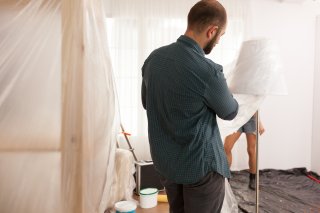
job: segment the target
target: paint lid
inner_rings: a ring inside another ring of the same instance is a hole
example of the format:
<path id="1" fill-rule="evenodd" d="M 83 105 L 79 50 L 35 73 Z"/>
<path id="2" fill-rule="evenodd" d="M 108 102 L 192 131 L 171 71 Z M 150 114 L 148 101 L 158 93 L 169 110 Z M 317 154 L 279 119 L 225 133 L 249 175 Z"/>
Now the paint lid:
<path id="1" fill-rule="evenodd" d="M 156 188 L 148 188 L 140 190 L 140 195 L 150 195 L 158 193 L 158 189 Z"/>
<path id="2" fill-rule="evenodd" d="M 135 202 L 131 201 L 121 201 L 116 203 L 115 204 L 115 208 L 117 211 L 124 212 L 129 212 L 135 210 L 137 208 L 137 204 Z"/>

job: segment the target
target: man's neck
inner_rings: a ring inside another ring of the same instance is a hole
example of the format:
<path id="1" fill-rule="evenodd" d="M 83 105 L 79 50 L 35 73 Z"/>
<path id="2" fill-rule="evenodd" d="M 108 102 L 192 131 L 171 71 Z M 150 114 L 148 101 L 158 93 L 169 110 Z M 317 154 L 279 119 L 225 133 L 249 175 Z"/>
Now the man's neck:
<path id="1" fill-rule="evenodd" d="M 203 49 L 205 45 L 205 43 L 201 37 L 201 34 L 195 33 L 194 31 L 188 30 L 187 30 L 184 35 L 192 39 L 193 40 Z"/>

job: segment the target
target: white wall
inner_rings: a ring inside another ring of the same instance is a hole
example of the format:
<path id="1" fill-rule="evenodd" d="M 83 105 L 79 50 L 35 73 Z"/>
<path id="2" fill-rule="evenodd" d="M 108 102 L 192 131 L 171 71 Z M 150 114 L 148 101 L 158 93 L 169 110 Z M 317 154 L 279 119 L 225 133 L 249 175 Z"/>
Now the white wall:
<path id="1" fill-rule="evenodd" d="M 266 130 L 265 134 L 260 139 L 260 169 L 267 168 L 285 169 L 297 167 L 306 167 L 311 170 L 311 152 L 312 148 L 316 148 L 316 143 L 312 144 L 313 105 L 315 50 L 315 16 L 320 13 L 320 3 L 309 0 L 299 4 L 297 3 L 281 2 L 276 0 L 251 0 L 252 15 L 249 28 L 251 37 L 265 37 L 276 39 L 280 46 L 283 65 L 286 77 L 289 95 L 285 96 L 268 96 L 264 102 L 260 109 L 261 117 Z M 246 144 L 244 136 L 235 147 L 233 169 L 242 169 L 247 168 Z M 319 147 L 316 152 L 314 149 L 313 155 L 318 157 L 314 158 L 313 162 L 319 162 Z"/>
<path id="2" fill-rule="evenodd" d="M 313 125 L 312 156 L 312 164 L 311 166 L 312 170 L 320 174 L 320 132 L 319 134 L 320 126 L 320 14 L 317 18 L 316 27 L 316 43 L 315 48 L 316 46 L 315 55 L 315 65 L 314 86 L 314 96 L 313 121 Z"/>

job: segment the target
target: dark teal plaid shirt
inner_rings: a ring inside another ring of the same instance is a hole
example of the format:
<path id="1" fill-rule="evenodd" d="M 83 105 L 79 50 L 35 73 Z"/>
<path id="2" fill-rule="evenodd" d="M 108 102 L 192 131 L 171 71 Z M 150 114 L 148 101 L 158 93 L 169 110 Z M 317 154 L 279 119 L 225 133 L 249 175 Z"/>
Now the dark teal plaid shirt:
<path id="1" fill-rule="evenodd" d="M 224 75 L 222 66 L 217 64 L 205 57 L 204 52 L 196 42 L 187 36 L 181 36 L 176 42 L 170 45 L 162 47 L 152 52 L 145 62 L 142 68 L 142 103 L 147 112 L 148 122 L 148 131 L 151 154 L 156 170 L 164 177 L 179 184 L 188 184 L 197 182 L 209 172 L 214 171 L 226 177 L 230 177 L 230 172 L 217 123 L 216 116 L 226 120 L 230 120 L 234 118 L 238 111 L 238 104 L 228 89 Z"/>

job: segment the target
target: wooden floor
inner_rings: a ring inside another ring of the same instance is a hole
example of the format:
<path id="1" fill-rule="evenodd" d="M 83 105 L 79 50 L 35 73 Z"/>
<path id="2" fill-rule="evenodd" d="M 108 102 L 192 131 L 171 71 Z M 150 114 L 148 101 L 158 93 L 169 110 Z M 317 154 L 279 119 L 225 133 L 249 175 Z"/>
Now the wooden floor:
<path id="1" fill-rule="evenodd" d="M 157 206 L 152 208 L 145 209 L 141 208 L 138 206 L 136 210 L 136 213 L 169 213 L 169 207 L 168 203 L 166 203 L 158 202 Z M 134 200 L 135 199 L 139 201 L 139 196 L 134 196 Z"/>

